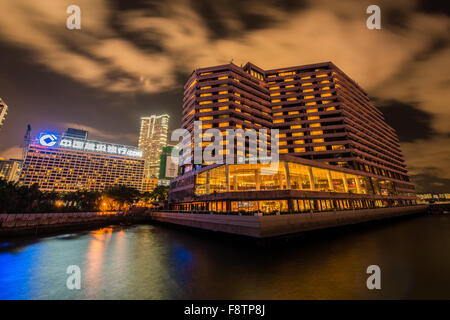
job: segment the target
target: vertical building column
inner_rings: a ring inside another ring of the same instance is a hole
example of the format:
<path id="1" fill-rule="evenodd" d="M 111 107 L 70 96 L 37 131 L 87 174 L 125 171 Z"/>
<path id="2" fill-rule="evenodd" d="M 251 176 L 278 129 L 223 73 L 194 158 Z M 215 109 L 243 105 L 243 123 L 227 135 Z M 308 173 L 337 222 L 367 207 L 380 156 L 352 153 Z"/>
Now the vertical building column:
<path id="1" fill-rule="evenodd" d="M 289 170 L 288 163 L 286 160 L 284 163 L 286 176 L 287 186 L 288 191 L 290 188 L 291 190 L 290 178 L 290 174 Z"/>
<path id="2" fill-rule="evenodd" d="M 259 169 L 255 169 L 255 186 L 257 191 L 261 190 L 260 189 L 260 174 Z"/>
<path id="3" fill-rule="evenodd" d="M 289 212 L 293 212 L 294 210 L 294 206 L 293 201 L 297 201 L 292 199 L 292 198 L 289 198 L 287 202 L 288 202 L 288 210 Z"/>
<path id="4" fill-rule="evenodd" d="M 344 187 L 345 192 L 347 193 L 349 192 L 348 190 L 347 177 L 345 173 L 344 172 L 344 177 L 343 181 Z"/>
<path id="5" fill-rule="evenodd" d="M 356 174 L 355 181 L 357 189 L 357 193 L 360 194 L 361 194 L 361 190 L 360 183 L 358 176 Z"/>
<path id="6" fill-rule="evenodd" d="M 230 200 L 226 200 L 226 211 L 231 211 L 231 201 Z"/>
<path id="7" fill-rule="evenodd" d="M 229 192 L 230 191 L 229 182 L 229 166 L 227 165 L 225 165 L 225 169 L 226 181 L 226 192 Z"/>
<path id="8" fill-rule="evenodd" d="M 312 168 L 310 167 L 308 167 L 308 170 L 311 187 L 311 190 L 314 191 L 316 190 L 315 186 L 314 177 L 312 172 Z"/>
<path id="9" fill-rule="evenodd" d="M 334 185 L 332 179 L 330 170 L 327 170 L 327 176 L 329 185 L 329 189 L 330 188 L 333 193 L 334 191 Z"/>

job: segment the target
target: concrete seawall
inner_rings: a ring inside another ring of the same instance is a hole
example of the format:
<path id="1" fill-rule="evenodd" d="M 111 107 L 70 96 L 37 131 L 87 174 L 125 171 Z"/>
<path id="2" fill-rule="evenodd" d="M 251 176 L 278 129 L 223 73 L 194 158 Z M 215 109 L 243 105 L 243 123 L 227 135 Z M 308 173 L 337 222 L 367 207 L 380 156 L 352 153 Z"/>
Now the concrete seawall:
<path id="1" fill-rule="evenodd" d="M 149 219 L 147 215 L 124 215 L 120 212 L 81 212 L 77 213 L 48 213 L 26 214 L 0 214 L 0 236 L 32 235 L 72 230 L 82 230 L 114 224 L 138 222 Z"/>
<path id="2" fill-rule="evenodd" d="M 335 227 L 371 221 L 396 217 L 422 212 L 426 211 L 427 205 L 417 205 L 415 206 L 356 210 L 323 212 L 313 213 L 291 214 L 264 216 L 246 216 L 211 214 L 196 214 L 169 212 L 152 212 L 151 215 L 153 220 L 196 228 L 241 235 L 257 238 L 268 238 L 298 233 L 306 231 Z"/>

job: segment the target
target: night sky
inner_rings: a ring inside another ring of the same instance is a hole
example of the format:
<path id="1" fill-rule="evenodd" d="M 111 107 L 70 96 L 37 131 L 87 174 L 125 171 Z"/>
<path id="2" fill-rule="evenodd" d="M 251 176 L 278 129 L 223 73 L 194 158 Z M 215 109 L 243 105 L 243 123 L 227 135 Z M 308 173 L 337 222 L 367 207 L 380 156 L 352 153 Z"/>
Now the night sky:
<path id="1" fill-rule="evenodd" d="M 440 4 L 429 1 L 343 1 L 211 0 L 143 1 L 57 0 L 32 1 L 26 0 L 0 0 L 0 95 L 9 106 L 6 122 L 0 132 L 0 155 L 7 158 L 20 156 L 26 125 L 30 124 L 35 135 L 44 130 L 62 131 L 69 126 L 89 130 L 92 138 L 112 142 L 137 145 L 140 117 L 160 113 L 170 113 L 170 129 L 179 128 L 184 83 L 195 68 L 233 62 L 238 65 L 251 61 L 264 69 L 332 61 L 366 90 L 376 106 L 382 110 L 387 120 L 398 132 L 408 167 L 419 192 L 450 192 L 450 89 L 449 66 L 450 62 L 449 33 L 450 25 L 448 1 Z M 81 9 L 81 30 L 67 30 L 66 25 L 66 7 L 76 3 Z M 366 29 L 366 7 L 375 3 L 381 7 L 381 30 Z"/>

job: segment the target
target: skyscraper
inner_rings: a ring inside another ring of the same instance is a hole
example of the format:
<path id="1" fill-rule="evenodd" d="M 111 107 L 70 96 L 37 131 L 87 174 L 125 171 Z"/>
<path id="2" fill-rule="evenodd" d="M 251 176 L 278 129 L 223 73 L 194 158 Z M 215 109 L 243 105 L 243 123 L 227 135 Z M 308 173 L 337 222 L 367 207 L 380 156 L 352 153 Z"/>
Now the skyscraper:
<path id="1" fill-rule="evenodd" d="M 0 158 L 0 179 L 3 179 L 9 182 L 16 182 L 19 180 L 21 168 L 22 168 L 23 161 L 19 159 L 13 159 L 5 160 L 2 158 Z"/>
<path id="2" fill-rule="evenodd" d="M 274 210 L 289 211 L 324 211 L 333 209 L 368 208 L 410 205 L 415 203 L 414 186 L 410 181 L 395 130 L 386 123 L 382 113 L 370 102 L 366 92 L 354 81 L 330 61 L 308 65 L 269 70 L 264 70 L 250 63 L 242 67 L 229 64 L 198 69 L 193 72 L 184 87 L 182 126 L 191 133 L 191 140 L 184 143 L 193 146 L 197 143 L 193 134 L 195 121 L 202 121 L 202 137 L 208 134 L 205 130 L 213 128 L 221 131 L 221 136 L 227 136 L 226 129 L 268 129 L 269 136 L 272 129 L 278 129 L 280 162 L 277 170 L 269 169 L 263 164 L 210 164 L 206 162 L 194 164 L 192 147 L 183 151 L 181 162 L 183 174 L 171 181 L 169 200 L 176 209 L 216 210 L 220 211 L 259 210 L 270 212 Z M 236 156 L 247 156 L 250 150 L 246 141 L 240 150 L 234 150 Z M 226 148 L 228 141 L 223 141 L 219 154 L 228 154 L 234 151 Z M 205 148 L 211 143 L 207 140 L 195 146 Z"/>
<path id="3" fill-rule="evenodd" d="M 194 72 L 185 85 L 182 123 L 182 127 L 192 132 L 194 121 L 202 121 L 202 129 L 216 128 L 222 131 L 238 128 L 258 130 L 262 128 L 279 130 L 279 154 L 286 154 L 371 173 L 408 182 L 409 178 L 395 130 L 386 123 L 382 113 L 370 103 L 367 93 L 353 80 L 331 62 L 269 70 L 264 70 L 250 63 L 242 67 L 230 64 L 199 69 Z M 187 165 L 185 171 L 191 170 Z"/>
<path id="4" fill-rule="evenodd" d="M 145 163 L 144 177 L 147 178 L 154 177 L 158 177 L 159 173 L 160 157 L 163 147 L 167 146 L 168 130 L 168 124 L 170 116 L 166 114 L 161 115 L 152 115 L 149 117 L 141 117 L 141 126 L 139 140 L 139 149 L 142 150 Z"/>
<path id="5" fill-rule="evenodd" d="M 4 101 L 0 97 L 0 128 L 2 127 L 7 113 L 8 107 Z"/>
<path id="6" fill-rule="evenodd" d="M 87 140 L 87 132 L 69 130 L 61 136 L 53 133 L 41 133 L 38 138 L 31 142 L 27 149 L 20 176 L 19 184 L 27 187 L 37 183 L 40 189 L 46 191 L 76 191 L 80 189 L 99 191 L 111 186 L 122 185 L 142 190 L 144 163 L 142 152 L 135 147 L 126 146 L 109 143 Z"/>

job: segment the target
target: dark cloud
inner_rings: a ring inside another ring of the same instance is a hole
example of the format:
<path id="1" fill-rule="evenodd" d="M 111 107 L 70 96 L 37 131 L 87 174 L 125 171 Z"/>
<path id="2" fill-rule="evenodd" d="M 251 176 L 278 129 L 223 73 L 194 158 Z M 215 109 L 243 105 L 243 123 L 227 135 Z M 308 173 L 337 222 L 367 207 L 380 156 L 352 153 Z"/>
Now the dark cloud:
<path id="1" fill-rule="evenodd" d="M 243 32 L 259 29 L 268 28 L 274 25 L 282 19 L 289 19 L 288 15 L 306 7 L 306 1 L 300 0 L 253 0 L 249 1 L 235 0 L 217 0 L 213 1 L 207 0 L 191 0 L 191 5 L 201 17 L 207 26 L 212 39 L 232 37 L 239 37 Z M 277 10 L 281 13 L 279 17 L 274 16 L 272 11 L 259 10 L 262 8 L 268 8 L 272 10 Z"/>
<path id="2" fill-rule="evenodd" d="M 158 13 L 159 9 L 158 3 L 159 1 L 137 0 L 113 0 L 112 2 L 115 9 L 119 11 L 136 10 L 141 10 L 143 9 L 151 11 Z"/>
<path id="3" fill-rule="evenodd" d="M 139 48 L 149 52 L 164 52 L 163 48 L 159 42 L 160 35 L 156 33 L 152 36 L 147 31 L 145 34 L 127 29 L 122 18 L 129 12 L 133 12 L 137 10 L 144 16 L 155 16 L 162 15 L 163 11 L 160 6 L 160 1 L 152 1 L 140 0 L 136 1 L 122 0 L 116 0 L 114 6 L 115 10 L 112 10 L 109 19 L 109 24 L 119 37 L 126 39 L 131 42 Z"/>
<path id="4" fill-rule="evenodd" d="M 411 181 L 415 184 L 416 188 L 416 192 L 421 193 L 448 193 L 450 184 L 450 179 L 443 178 L 439 177 L 439 173 L 435 172 L 434 174 L 421 174 L 411 175 Z M 439 170 L 434 170 L 437 171 Z"/>
<path id="5" fill-rule="evenodd" d="M 434 38 L 429 46 L 414 56 L 414 60 L 417 61 L 424 61 L 430 58 L 434 55 L 437 54 L 448 47 L 450 43 L 448 35 L 442 37 Z"/>
<path id="6" fill-rule="evenodd" d="M 418 3 L 418 9 L 423 12 L 425 13 L 432 14 L 444 14 L 448 16 L 450 16 L 450 2 L 448 1 L 443 1 L 423 0 L 419 0 Z"/>
<path id="7" fill-rule="evenodd" d="M 401 28 L 403 29 L 407 27 L 408 20 L 410 17 L 410 11 L 405 10 L 401 8 L 395 7 L 391 7 L 387 6 L 389 7 L 383 7 L 382 10 L 381 20 L 382 22 L 382 26 L 390 29 L 394 29 Z"/>
<path id="8" fill-rule="evenodd" d="M 419 139 L 429 139 L 435 134 L 432 127 L 433 116 L 429 113 L 425 112 L 414 105 L 395 100 L 388 101 L 377 102 L 376 104 L 383 113 L 387 122 L 396 130 L 401 142 L 412 142 Z"/>

